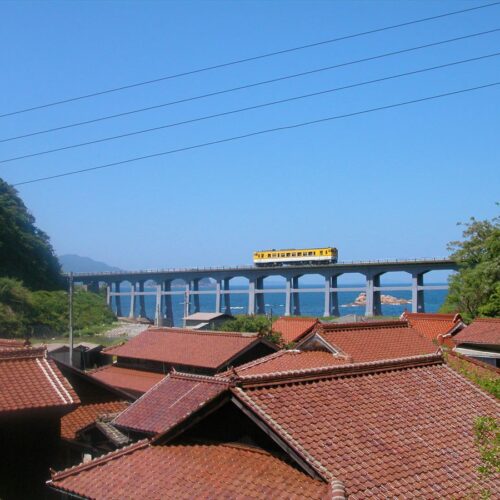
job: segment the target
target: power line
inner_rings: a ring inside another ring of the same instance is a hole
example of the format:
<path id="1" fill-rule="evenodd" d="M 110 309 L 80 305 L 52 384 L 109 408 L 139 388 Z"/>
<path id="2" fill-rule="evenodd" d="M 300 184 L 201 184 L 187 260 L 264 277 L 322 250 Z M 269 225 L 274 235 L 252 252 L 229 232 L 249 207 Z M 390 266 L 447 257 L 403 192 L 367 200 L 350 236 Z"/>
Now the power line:
<path id="1" fill-rule="evenodd" d="M 62 130 L 103 121 L 169 106 L 184 103 L 237 91 L 304 76 L 370 61 L 432 47 L 494 33 L 500 31 L 500 27 L 495 29 L 471 34 L 399 50 L 334 65 L 271 79 L 213 92 L 160 104 L 128 111 L 84 121 L 43 130 L 3 139 L 0 139 L 0 143 L 12 141 Z"/>
<path id="2" fill-rule="evenodd" d="M 108 137 L 38 152 L 0 160 L 0 164 L 43 155 L 100 143 L 164 129 L 230 115 L 298 100 L 317 96 L 371 84 L 436 70 L 476 61 L 482 60 L 493 57 L 499 56 L 500 52 L 490 54 L 476 57 L 412 71 L 343 86 L 316 92 L 292 97 L 251 106 L 182 121 Z"/>
<path id="3" fill-rule="evenodd" d="M 363 110 L 346 114 L 338 115 L 300 123 L 267 129 L 213 141 L 175 149 L 128 159 L 120 161 L 63 173 L 29 180 L 13 184 L 13 186 L 19 186 L 59 178 L 102 169 L 134 162 L 201 148 L 234 141 L 275 132 L 293 129 L 331 121 L 375 112 L 427 101 L 478 90 L 500 85 L 500 81 L 483 85 L 431 96 Z"/>
<path id="4" fill-rule="evenodd" d="M 495 2 L 486 4 L 423 18 L 352 34 L 304 45 L 281 50 L 210 66 L 149 80 L 96 92 L 52 102 L 7 113 L 1 114 L 0 118 L 14 115 L 67 103 L 111 93 L 172 79 L 191 75 L 199 73 L 231 66 L 257 60 L 324 45 L 390 30 L 429 21 L 443 18 L 464 13 L 492 7 L 500 4 L 500 2 Z"/>

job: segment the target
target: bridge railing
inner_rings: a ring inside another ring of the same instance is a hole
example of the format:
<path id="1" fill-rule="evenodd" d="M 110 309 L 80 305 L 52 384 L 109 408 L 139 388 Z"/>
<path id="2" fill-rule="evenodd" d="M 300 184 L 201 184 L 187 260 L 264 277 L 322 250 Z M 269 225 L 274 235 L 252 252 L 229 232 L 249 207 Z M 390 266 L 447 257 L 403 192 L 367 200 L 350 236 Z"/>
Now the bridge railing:
<path id="1" fill-rule="evenodd" d="M 256 269 L 255 265 L 249 264 L 243 265 L 221 266 L 207 266 L 188 268 L 173 268 L 151 269 L 146 269 L 130 271 L 87 272 L 73 273 L 73 277 L 84 276 L 110 276 L 124 274 L 136 275 L 137 274 L 151 274 L 174 273 L 199 272 L 231 270 L 245 270 Z M 339 261 L 334 265 L 360 265 L 383 264 L 405 264 L 435 262 L 453 262 L 449 257 L 434 257 L 432 258 L 398 259 L 384 259 L 353 261 Z M 310 265 L 310 267 L 322 267 L 321 263 Z M 307 267 L 305 266 L 293 266 L 293 264 L 289 267 Z M 70 273 L 63 273 L 67 277 Z M 331 266 L 331 264 L 325 264 L 325 266 Z"/>

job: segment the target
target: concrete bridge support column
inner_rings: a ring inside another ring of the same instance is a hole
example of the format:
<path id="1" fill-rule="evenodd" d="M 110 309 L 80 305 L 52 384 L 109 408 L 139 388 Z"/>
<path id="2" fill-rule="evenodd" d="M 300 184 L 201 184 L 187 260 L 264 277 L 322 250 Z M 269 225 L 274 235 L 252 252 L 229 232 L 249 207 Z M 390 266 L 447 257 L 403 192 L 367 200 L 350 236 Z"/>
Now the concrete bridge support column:
<path id="1" fill-rule="evenodd" d="M 338 276 L 325 275 L 325 280 L 324 303 L 325 304 L 324 311 L 324 317 L 333 316 L 339 316 L 338 292 L 336 291 L 331 292 L 331 288 L 337 288 L 338 286 L 337 280 Z"/>
<path id="2" fill-rule="evenodd" d="M 183 317 L 187 316 L 187 315 L 191 314 L 191 301 L 190 284 L 186 282 L 185 286 L 184 301 L 183 313 Z"/>
<path id="3" fill-rule="evenodd" d="M 265 307 L 264 284 L 264 279 L 262 278 L 257 278 L 256 283 L 256 291 L 257 289 L 256 298 L 256 310 L 257 314 L 262 315 L 266 314 Z"/>
<path id="4" fill-rule="evenodd" d="M 424 290 L 418 288 L 424 285 L 423 277 L 424 279 L 424 271 L 419 273 L 412 273 L 412 313 L 421 313 L 425 312 L 424 299 Z"/>
<path id="5" fill-rule="evenodd" d="M 108 282 L 106 285 L 106 303 L 108 307 L 111 307 L 111 294 L 110 296 L 111 290 L 111 286 Z"/>
<path id="6" fill-rule="evenodd" d="M 198 293 L 193 293 L 192 306 L 192 313 L 200 312 L 200 297 Z M 193 279 L 191 282 L 191 291 L 196 292 L 200 291 L 199 290 L 199 279 Z"/>
<path id="7" fill-rule="evenodd" d="M 292 282 L 292 278 L 287 277 L 286 279 L 286 283 L 285 310 L 285 316 L 290 316 L 291 312 L 291 294 Z"/>
<path id="8" fill-rule="evenodd" d="M 115 299 L 116 311 L 116 315 L 119 317 L 123 317 L 121 302 L 121 296 L 116 294 Z M 114 287 L 116 293 L 120 293 L 120 282 L 115 282 Z"/>
<path id="9" fill-rule="evenodd" d="M 298 291 L 292 292 L 292 314 L 295 316 L 300 316 L 300 298 L 298 290 L 299 288 L 299 277 L 297 276 L 292 278 L 292 288 Z"/>
<path id="10" fill-rule="evenodd" d="M 335 291 L 331 292 L 331 306 L 330 315 L 332 316 L 339 317 L 340 315 L 338 292 L 339 291 Z M 338 276 L 336 275 L 331 277 L 331 288 L 338 288 Z"/>
<path id="11" fill-rule="evenodd" d="M 156 293 L 155 314 L 155 326 L 163 326 L 162 300 L 162 296 L 161 294 L 162 290 L 162 286 L 157 284 L 156 287 Z"/>
<path id="12" fill-rule="evenodd" d="M 380 291 L 375 289 L 376 287 L 380 287 L 380 274 L 366 274 L 366 303 L 365 316 L 382 315 L 381 307 Z"/>
<path id="13" fill-rule="evenodd" d="M 137 283 L 131 283 L 130 299 L 130 303 L 129 318 L 135 318 L 135 295 Z"/>
<path id="14" fill-rule="evenodd" d="M 256 282 L 255 278 L 251 278 L 249 281 L 248 303 L 248 314 L 250 315 L 254 315 L 255 313 L 255 296 Z"/>
<path id="15" fill-rule="evenodd" d="M 217 278 L 216 283 L 216 288 L 215 295 L 216 293 L 215 300 L 215 311 L 216 313 L 220 313 L 222 312 L 221 307 L 222 309 L 221 296 L 221 280 Z"/>
<path id="16" fill-rule="evenodd" d="M 168 295 L 163 295 L 164 306 L 163 310 L 164 312 L 164 324 L 168 326 L 173 326 L 173 314 L 172 297 L 169 293 Z M 162 288 L 164 292 L 171 292 L 171 280 L 165 280 L 162 284 Z"/>
<path id="17" fill-rule="evenodd" d="M 142 318 L 146 318 L 145 298 L 145 297 L 142 293 L 139 297 L 140 308 L 140 312 L 139 316 Z M 143 293 L 144 291 L 144 281 L 140 281 L 139 284 L 139 292 Z"/>
<path id="18" fill-rule="evenodd" d="M 224 293 L 224 312 L 227 314 L 231 314 L 231 310 L 230 289 L 230 280 L 231 279 L 227 278 L 223 280 L 224 286 L 224 291 L 227 293 Z"/>

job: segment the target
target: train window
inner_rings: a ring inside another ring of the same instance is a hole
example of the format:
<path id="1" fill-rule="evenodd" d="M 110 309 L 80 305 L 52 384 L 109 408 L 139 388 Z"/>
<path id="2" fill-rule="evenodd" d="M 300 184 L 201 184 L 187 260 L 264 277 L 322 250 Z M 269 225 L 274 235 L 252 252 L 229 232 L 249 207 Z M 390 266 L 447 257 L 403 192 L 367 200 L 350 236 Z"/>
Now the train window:
<path id="1" fill-rule="evenodd" d="M 297 255 L 295 252 L 291 254 L 292 257 L 296 257 Z"/>
<path id="2" fill-rule="evenodd" d="M 271 256 L 270 252 L 269 254 L 268 252 L 267 257 L 270 258 Z"/>
<path id="3" fill-rule="evenodd" d="M 319 251 L 320 255 L 323 255 L 323 251 L 321 250 Z"/>
<path id="4" fill-rule="evenodd" d="M 290 257 L 290 252 L 287 252 L 286 255 L 288 257 Z"/>
<path id="5" fill-rule="evenodd" d="M 297 252 L 297 256 L 300 256 L 298 257 L 302 256 L 302 252 Z"/>
<path id="6" fill-rule="evenodd" d="M 285 254 L 283 253 L 282 252 L 281 257 L 285 257 Z"/>

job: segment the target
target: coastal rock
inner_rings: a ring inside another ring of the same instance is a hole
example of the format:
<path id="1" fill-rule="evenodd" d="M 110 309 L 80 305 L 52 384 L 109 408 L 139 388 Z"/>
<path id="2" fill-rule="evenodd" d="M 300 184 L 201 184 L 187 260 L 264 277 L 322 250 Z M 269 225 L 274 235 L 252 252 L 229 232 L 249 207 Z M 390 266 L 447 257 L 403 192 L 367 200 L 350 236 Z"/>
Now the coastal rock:
<path id="1" fill-rule="evenodd" d="M 380 298 L 381 300 L 381 304 L 390 305 L 398 305 L 407 304 L 411 303 L 411 300 L 400 298 L 395 297 L 390 295 L 386 295 L 382 294 Z M 352 304 L 347 304 L 347 307 L 366 306 L 366 292 L 361 292 Z"/>

